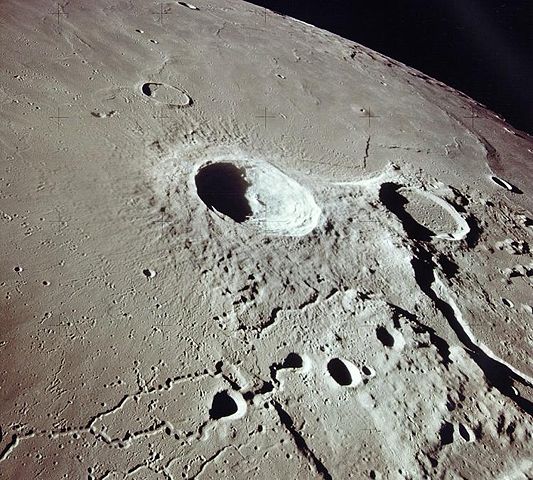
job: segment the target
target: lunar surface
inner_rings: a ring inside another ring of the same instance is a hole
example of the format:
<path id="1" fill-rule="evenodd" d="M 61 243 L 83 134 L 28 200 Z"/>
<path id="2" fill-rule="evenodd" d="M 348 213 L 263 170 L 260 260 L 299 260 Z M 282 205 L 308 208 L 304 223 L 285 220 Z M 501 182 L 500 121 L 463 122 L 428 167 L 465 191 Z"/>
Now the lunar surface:
<path id="1" fill-rule="evenodd" d="M 157 3 L 113 0 L 51 2 L 10 0 L 1 3 L 1 168 L 0 479 L 164 480 L 189 479 L 471 479 L 524 480 L 533 478 L 533 405 L 532 330 L 533 140 L 467 96 L 403 64 L 320 29 L 237 0 L 198 0 Z"/>

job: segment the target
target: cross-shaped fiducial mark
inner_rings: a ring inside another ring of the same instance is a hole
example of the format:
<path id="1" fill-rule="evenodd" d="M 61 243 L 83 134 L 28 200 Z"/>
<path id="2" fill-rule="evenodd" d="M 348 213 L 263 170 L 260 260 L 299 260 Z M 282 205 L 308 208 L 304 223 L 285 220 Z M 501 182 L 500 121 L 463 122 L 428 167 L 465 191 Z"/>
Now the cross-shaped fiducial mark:
<path id="1" fill-rule="evenodd" d="M 161 226 L 162 233 L 164 233 L 165 229 L 166 228 L 171 226 L 173 222 L 168 219 L 168 214 L 166 213 L 166 209 L 165 207 L 161 207 L 159 211 L 159 216 L 157 219 L 153 220 L 153 223 L 158 224 Z"/>
<path id="2" fill-rule="evenodd" d="M 58 132 L 58 134 L 61 126 L 62 128 L 62 125 L 59 120 L 71 118 L 69 117 L 60 115 L 60 109 L 61 108 L 57 107 L 57 114 L 54 116 L 50 116 L 49 118 L 53 120 L 56 120 Z"/>
<path id="3" fill-rule="evenodd" d="M 152 329 L 152 334 L 162 333 L 161 334 L 162 338 L 165 340 L 169 340 L 171 331 L 169 331 L 170 326 L 171 327 L 175 327 L 176 325 L 171 324 L 159 323 L 155 323 L 151 325 Z"/>
<path id="4" fill-rule="evenodd" d="M 261 115 L 257 115 L 256 118 L 259 118 L 264 120 L 264 126 L 266 130 L 267 124 L 267 119 L 276 118 L 276 116 L 274 115 L 268 115 L 267 113 L 267 109 L 265 106 L 264 111 L 265 112 Z"/>
<path id="5" fill-rule="evenodd" d="M 471 112 L 469 116 L 464 116 L 463 118 L 472 120 L 471 121 L 471 128 L 474 129 L 475 124 L 474 126 L 475 119 L 482 118 L 474 112 L 474 108 L 472 106 L 471 111 Z"/>
<path id="6" fill-rule="evenodd" d="M 60 16 L 62 15 L 66 15 L 67 13 L 63 11 L 62 12 L 62 8 L 59 3 L 57 3 L 57 7 L 55 11 L 51 12 L 47 12 L 51 15 L 53 15 L 57 17 L 57 22 L 58 28 L 60 25 Z"/>
<path id="7" fill-rule="evenodd" d="M 57 220 L 49 220 L 45 218 L 42 218 L 42 220 L 52 224 L 57 224 L 58 230 L 57 228 L 57 233 L 61 233 L 62 228 L 66 228 L 68 226 L 68 222 L 64 220 L 59 209 L 55 208 L 56 215 Z"/>
<path id="8" fill-rule="evenodd" d="M 151 325 L 154 329 L 159 328 L 175 327 L 177 325 L 171 324 L 166 324 L 160 323 L 162 324 L 156 323 Z"/>
<path id="9" fill-rule="evenodd" d="M 62 330 L 67 329 L 74 328 L 80 337 L 82 337 L 83 336 L 76 322 L 69 321 L 65 322 L 49 323 L 44 323 L 44 320 L 39 328 L 40 329 L 60 329 Z"/>
<path id="10" fill-rule="evenodd" d="M 363 115 L 361 115 L 361 118 L 367 118 L 368 120 L 368 126 L 370 129 L 371 124 L 371 120 L 376 118 L 380 118 L 380 117 L 372 113 L 373 112 L 369 109 L 364 108 L 360 110 L 363 112 Z"/>
<path id="11" fill-rule="evenodd" d="M 165 8 L 162 3 L 160 3 L 159 6 L 159 11 L 157 12 L 150 12 L 152 16 L 153 15 L 157 16 L 159 20 L 160 25 L 163 25 L 163 20 L 164 16 L 169 14 L 171 13 L 170 8 L 171 7 Z"/>
<path id="12" fill-rule="evenodd" d="M 171 118 L 169 115 L 167 115 L 166 111 L 162 111 L 158 113 L 160 114 L 153 115 L 153 118 L 160 121 L 161 123 L 162 124 L 164 120 L 167 120 Z"/>

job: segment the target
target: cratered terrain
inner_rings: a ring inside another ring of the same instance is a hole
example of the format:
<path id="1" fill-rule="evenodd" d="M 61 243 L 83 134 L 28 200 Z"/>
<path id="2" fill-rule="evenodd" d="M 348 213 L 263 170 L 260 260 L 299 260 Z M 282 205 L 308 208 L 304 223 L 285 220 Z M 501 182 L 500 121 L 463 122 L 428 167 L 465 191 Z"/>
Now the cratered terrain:
<path id="1" fill-rule="evenodd" d="M 466 95 L 403 64 L 320 29 L 237 0 L 197 0 L 159 3 L 108 0 L 52 2 L 7 0 L 0 5 L 1 73 L 0 278 L 0 479 L 164 480 L 189 479 L 533 479 L 532 258 L 533 140 Z"/>

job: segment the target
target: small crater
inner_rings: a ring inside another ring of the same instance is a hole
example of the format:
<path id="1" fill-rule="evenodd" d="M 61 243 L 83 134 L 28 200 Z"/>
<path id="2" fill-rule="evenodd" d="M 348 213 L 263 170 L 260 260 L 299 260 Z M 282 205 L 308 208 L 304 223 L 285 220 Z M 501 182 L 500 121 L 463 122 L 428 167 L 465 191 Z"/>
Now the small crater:
<path id="1" fill-rule="evenodd" d="M 334 358 L 328 362 L 327 368 L 329 373 L 332 377 L 339 385 L 346 386 L 350 385 L 352 382 L 352 378 L 348 368 L 343 361 L 337 358 Z"/>
<path id="2" fill-rule="evenodd" d="M 510 268 L 505 268 L 502 272 L 507 279 L 525 277 L 533 277 L 533 262 L 528 265 L 522 265 L 518 264 Z"/>
<path id="3" fill-rule="evenodd" d="M 458 429 L 460 435 L 465 441 L 469 442 L 473 440 L 473 435 L 469 429 L 464 425 L 460 422 Z"/>
<path id="4" fill-rule="evenodd" d="M 403 227 L 409 237 L 423 241 L 428 241 L 434 236 L 434 232 L 419 223 L 405 210 L 405 207 L 408 203 L 408 199 L 398 192 L 402 186 L 392 183 L 384 183 L 380 189 L 379 196 L 380 200 L 392 213 L 396 215 L 402 224 Z"/>
<path id="5" fill-rule="evenodd" d="M 505 306 L 509 308 L 513 308 L 514 306 L 513 302 L 508 299 L 504 298 L 501 298 L 502 302 Z"/>
<path id="6" fill-rule="evenodd" d="M 156 272 L 154 270 L 147 268 L 143 270 L 143 274 L 148 278 L 150 279 L 155 277 L 156 276 Z"/>
<path id="7" fill-rule="evenodd" d="M 362 380 L 360 372 L 354 364 L 344 359 L 334 358 L 327 363 L 327 370 L 335 382 L 341 386 L 357 386 Z"/>
<path id="8" fill-rule="evenodd" d="M 190 4 L 190 3 L 178 1 L 178 4 L 193 10 L 199 10 L 199 8 L 194 5 Z"/>
<path id="9" fill-rule="evenodd" d="M 496 176 L 491 176 L 491 180 L 499 186 L 513 193 L 519 194 L 523 194 L 523 191 L 519 189 L 519 188 L 500 178 Z"/>
<path id="10" fill-rule="evenodd" d="M 394 346 L 394 338 L 388 331 L 385 327 L 381 326 L 379 326 L 376 330 L 376 335 L 379 341 L 385 346 L 391 348 Z"/>
<path id="11" fill-rule="evenodd" d="M 106 113 L 104 112 L 97 112 L 95 111 L 91 112 L 91 115 L 97 118 L 110 118 L 115 116 L 116 114 L 117 116 L 117 111 L 113 110 Z"/>
<path id="12" fill-rule="evenodd" d="M 530 252 L 530 248 L 528 243 L 524 241 L 520 240 L 514 240 L 509 238 L 495 243 L 495 247 L 499 250 L 504 251 L 510 254 L 516 255 L 529 254 Z"/>

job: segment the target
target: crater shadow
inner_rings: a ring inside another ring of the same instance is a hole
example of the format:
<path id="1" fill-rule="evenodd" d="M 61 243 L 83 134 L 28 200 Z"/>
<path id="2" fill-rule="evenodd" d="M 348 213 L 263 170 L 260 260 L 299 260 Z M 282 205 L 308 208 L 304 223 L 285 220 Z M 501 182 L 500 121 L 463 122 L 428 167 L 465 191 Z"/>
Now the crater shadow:
<path id="1" fill-rule="evenodd" d="M 152 96 L 155 92 L 162 84 L 159 83 L 149 82 L 148 83 L 144 83 L 141 88 L 143 94 L 147 96 Z"/>
<path id="2" fill-rule="evenodd" d="M 439 433 L 440 435 L 441 446 L 452 444 L 454 440 L 454 427 L 451 423 L 447 422 L 444 422 L 441 426 Z"/>
<path id="3" fill-rule="evenodd" d="M 376 330 L 376 335 L 380 342 L 385 346 L 391 348 L 394 346 L 394 337 L 389 333 L 385 327 L 381 326 L 379 326 Z"/>
<path id="4" fill-rule="evenodd" d="M 513 193 L 518 194 L 523 194 L 523 191 L 514 185 L 510 183 L 507 181 L 495 176 L 490 177 L 494 183 L 495 183 L 499 186 Z"/>
<path id="5" fill-rule="evenodd" d="M 196 175 L 195 182 L 198 195 L 202 201 L 206 204 L 209 209 L 217 211 L 229 217 L 238 223 L 242 223 L 252 216 L 252 210 L 245 196 L 249 184 L 244 178 L 244 169 L 239 168 L 233 164 L 228 162 L 218 162 L 202 167 Z"/>
<path id="6" fill-rule="evenodd" d="M 284 361 L 282 367 L 285 368 L 302 368 L 303 366 L 303 360 L 301 356 L 296 353 L 292 352 L 287 355 L 287 356 Z"/>
<path id="7" fill-rule="evenodd" d="M 382 183 L 379 193 L 379 199 L 400 221 L 405 231 L 410 238 L 422 241 L 430 241 L 435 234 L 435 233 L 419 223 L 405 210 L 405 206 L 408 202 L 407 198 L 406 198 L 397 191 L 403 186 L 393 183 L 387 183 Z"/>
<path id="8" fill-rule="evenodd" d="M 352 384 L 352 376 L 347 366 L 340 358 L 334 358 L 329 361 L 327 365 L 327 369 L 332 378 L 341 386 L 348 386 Z"/>
<path id="9" fill-rule="evenodd" d="M 234 399 L 227 393 L 227 392 L 223 391 L 216 394 L 213 399 L 212 407 L 209 412 L 211 418 L 216 420 L 233 415 L 238 412 L 238 407 Z"/>

